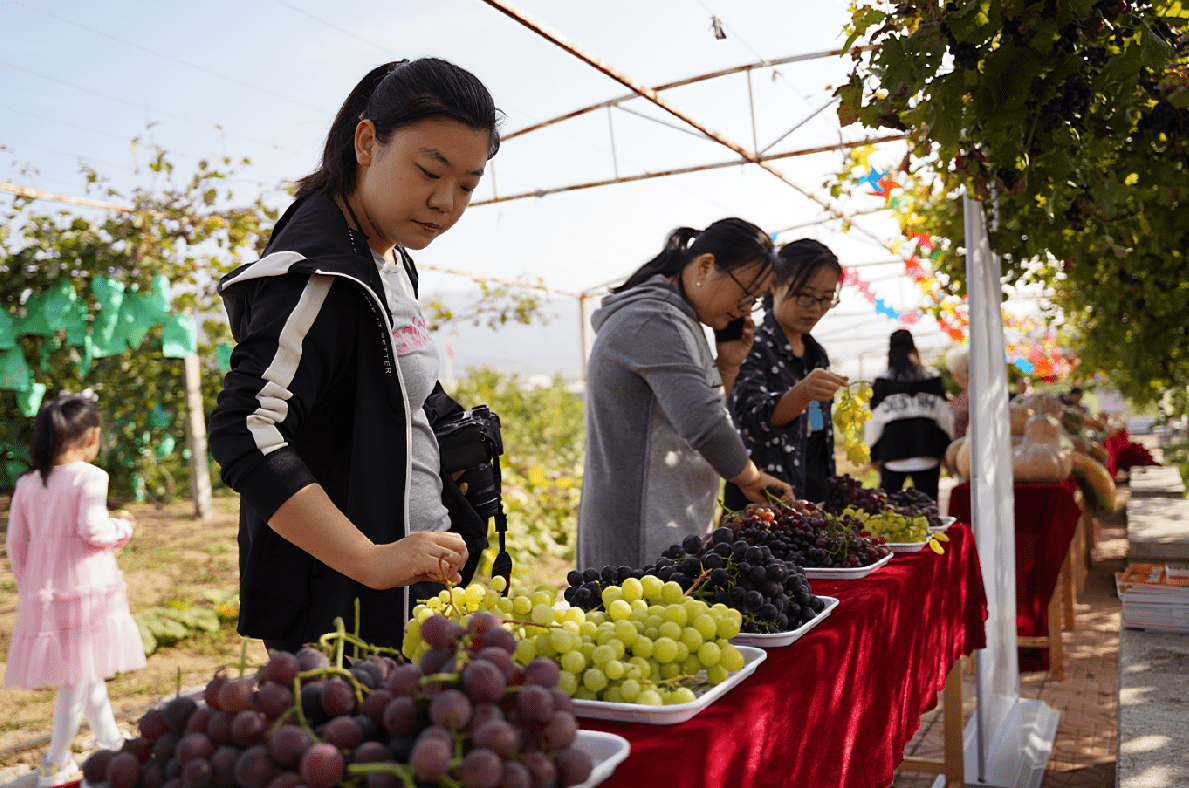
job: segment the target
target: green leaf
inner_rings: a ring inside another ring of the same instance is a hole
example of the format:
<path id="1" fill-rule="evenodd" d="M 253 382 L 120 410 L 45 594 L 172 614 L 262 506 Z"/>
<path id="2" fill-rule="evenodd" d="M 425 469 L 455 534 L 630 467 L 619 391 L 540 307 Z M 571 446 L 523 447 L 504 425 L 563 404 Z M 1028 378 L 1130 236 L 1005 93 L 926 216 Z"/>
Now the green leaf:
<path id="1" fill-rule="evenodd" d="M 1163 67 L 1171 54 L 1172 50 L 1168 43 L 1159 35 L 1152 31 L 1146 23 L 1141 27 L 1140 36 L 1140 55 L 1143 65 L 1153 69 L 1159 69 Z"/>
<path id="2" fill-rule="evenodd" d="M 850 80 L 846 85 L 840 86 L 835 93 L 842 98 L 838 109 L 838 117 L 842 126 L 849 126 L 858 120 L 858 115 L 862 100 L 862 85 L 857 73 L 852 73 Z"/>
<path id="3" fill-rule="evenodd" d="M 853 31 L 846 41 L 842 49 L 842 54 L 845 55 L 851 48 L 853 44 L 870 26 L 880 23 L 887 17 L 886 13 L 868 6 L 863 6 L 856 10 L 852 17 Z"/>

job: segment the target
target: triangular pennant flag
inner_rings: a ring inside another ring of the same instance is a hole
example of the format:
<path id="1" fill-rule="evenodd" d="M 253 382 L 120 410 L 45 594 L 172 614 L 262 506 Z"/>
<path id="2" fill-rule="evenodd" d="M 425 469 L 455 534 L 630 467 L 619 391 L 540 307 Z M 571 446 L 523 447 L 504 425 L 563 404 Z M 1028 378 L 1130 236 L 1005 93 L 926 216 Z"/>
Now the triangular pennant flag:
<path id="1" fill-rule="evenodd" d="M 32 372 L 26 360 L 23 348 L 17 347 L 10 350 L 0 352 L 0 389 L 6 389 L 21 392 L 28 392 L 34 383 Z"/>
<path id="2" fill-rule="evenodd" d="M 191 316 L 183 314 L 167 315 L 164 325 L 162 344 L 162 354 L 168 358 L 182 358 L 197 352 L 197 327 L 194 320 Z"/>

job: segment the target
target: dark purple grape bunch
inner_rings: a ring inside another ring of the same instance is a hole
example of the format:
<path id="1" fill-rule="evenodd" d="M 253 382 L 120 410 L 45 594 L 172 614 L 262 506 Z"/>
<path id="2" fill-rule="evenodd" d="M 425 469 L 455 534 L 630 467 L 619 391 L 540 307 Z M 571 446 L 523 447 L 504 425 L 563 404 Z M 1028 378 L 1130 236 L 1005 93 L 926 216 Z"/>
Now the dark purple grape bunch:
<path id="1" fill-rule="evenodd" d="M 696 553 L 686 555 L 683 561 L 698 560 L 706 573 L 691 595 L 712 604 L 721 604 L 738 610 L 742 615 L 741 631 L 745 633 L 773 633 L 791 630 L 810 621 L 824 609 L 824 603 L 813 594 L 802 567 L 775 552 L 784 548 L 768 529 L 770 509 L 758 506 L 747 516 L 719 526 Z M 741 519 L 738 525 L 732 522 Z"/>
<path id="2" fill-rule="evenodd" d="M 462 786 L 466 788 L 545 788 L 581 784 L 593 768 L 588 755 L 574 746 L 578 726 L 568 697 L 557 688 L 558 668 L 551 660 L 537 660 L 522 669 L 511 660 L 516 638 L 491 613 L 476 613 L 465 629 L 441 614 L 423 621 L 420 635 L 431 647 L 418 665 L 402 664 L 387 656 L 369 655 L 338 669 L 323 652 L 307 646 L 295 654 L 275 652 L 256 675 L 237 678 L 216 674 L 198 697 L 178 696 L 139 720 L 140 737 L 126 742 L 120 752 L 98 751 L 84 763 L 84 776 L 90 784 L 122 788 L 327 788 L 344 785 L 366 788 L 402 788 L 409 784 Z"/>
<path id="3" fill-rule="evenodd" d="M 864 487 L 859 479 L 848 475 L 828 477 L 825 483 L 826 492 L 823 507 L 827 513 L 838 515 L 848 508 L 853 507 L 870 514 L 880 513 L 888 508 L 888 494 L 884 491 Z"/>
<path id="4" fill-rule="evenodd" d="M 910 487 L 888 494 L 889 507 L 896 513 L 909 517 L 926 517 L 930 526 L 935 527 L 940 526 L 940 515 L 937 503 L 926 493 L 916 487 Z"/>
<path id="5" fill-rule="evenodd" d="M 567 575 L 568 586 L 563 592 L 563 598 L 570 604 L 588 611 L 602 608 L 602 592 L 605 588 L 621 586 L 624 581 L 629 578 L 641 579 L 645 574 L 656 574 L 654 564 L 640 569 L 624 566 L 614 567 L 606 564 L 602 569 L 588 568 L 584 570 L 571 570 Z"/>
<path id="6" fill-rule="evenodd" d="M 800 566 L 788 558 L 788 547 L 768 531 L 768 523 L 777 516 L 773 508 L 754 504 L 724 520 L 724 525 L 706 539 L 690 534 L 679 544 L 670 545 L 654 563 L 640 569 L 605 567 L 602 572 L 592 569 L 570 572 L 567 578 L 571 586 L 562 593 L 570 604 L 589 610 L 602 608 L 602 588 L 620 585 L 628 577 L 655 576 L 663 582 L 675 582 L 690 596 L 710 604 L 721 603 L 742 613 L 741 631 L 748 633 L 770 633 L 790 630 L 810 620 L 825 607 L 812 592 Z M 817 512 L 812 504 L 801 502 L 804 512 Z"/>
<path id="7" fill-rule="evenodd" d="M 798 567 L 831 568 L 854 568 L 871 565 L 891 553 L 883 537 L 872 537 L 859 518 L 845 514 L 830 516 L 826 511 L 804 501 L 795 505 L 776 508 L 750 505 L 741 512 L 723 514 L 721 525 L 732 529 L 738 538 L 767 546 L 776 558 L 791 562 Z M 881 491 L 865 491 L 852 477 L 835 477 L 834 502 L 840 501 L 838 490 L 847 491 L 847 500 L 856 500 L 869 505 L 879 505 L 877 511 L 886 509 L 886 494 Z M 851 503 L 859 509 L 865 506 Z"/>

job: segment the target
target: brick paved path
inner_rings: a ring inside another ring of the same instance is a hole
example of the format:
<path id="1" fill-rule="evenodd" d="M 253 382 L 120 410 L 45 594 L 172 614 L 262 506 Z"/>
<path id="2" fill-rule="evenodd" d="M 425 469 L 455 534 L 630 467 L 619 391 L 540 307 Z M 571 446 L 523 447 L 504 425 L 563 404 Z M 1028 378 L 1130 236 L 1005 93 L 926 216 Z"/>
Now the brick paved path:
<path id="1" fill-rule="evenodd" d="M 1061 682 L 1051 681 L 1047 672 L 1021 673 L 1021 696 L 1039 699 L 1061 714 L 1056 737 L 1042 788 L 1114 788 L 1117 741 L 1117 668 L 1120 603 L 1115 591 L 1114 572 L 1123 570 L 1127 543 L 1122 511 L 1129 491 L 1120 486 L 1117 513 L 1102 523 L 1083 592 L 1077 596 L 1075 628 L 1064 633 L 1066 679 Z M 906 755 L 941 757 L 941 728 L 939 712 L 924 714 L 919 734 L 906 748 Z M 892 788 L 929 788 L 934 777 L 900 772 Z M 975 688 L 973 675 L 965 677 L 965 719 L 973 713 Z"/>

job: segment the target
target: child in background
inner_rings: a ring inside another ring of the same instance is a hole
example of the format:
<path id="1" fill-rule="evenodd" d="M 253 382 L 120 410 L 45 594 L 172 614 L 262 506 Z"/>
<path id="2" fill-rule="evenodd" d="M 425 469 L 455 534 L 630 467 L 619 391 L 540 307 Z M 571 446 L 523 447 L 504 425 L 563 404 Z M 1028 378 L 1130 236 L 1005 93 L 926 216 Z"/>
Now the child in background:
<path id="1" fill-rule="evenodd" d="M 101 422 L 97 403 L 80 395 L 61 395 L 41 409 L 35 421 L 31 449 L 33 469 L 18 480 L 12 500 L 6 540 L 7 551 L 19 588 L 18 617 L 7 659 L 5 688 L 33 689 L 58 686 L 50 746 L 41 764 L 38 788 L 62 785 L 82 777 L 69 749 L 85 715 L 100 749 L 119 749 L 123 742 L 109 703 L 105 678 L 145 666 L 142 642 L 125 597 L 125 582 L 111 550 L 126 543 L 132 532 L 131 518 L 112 518 L 107 511 L 108 474 L 91 463 L 99 452 Z"/>

